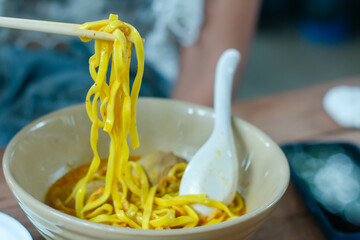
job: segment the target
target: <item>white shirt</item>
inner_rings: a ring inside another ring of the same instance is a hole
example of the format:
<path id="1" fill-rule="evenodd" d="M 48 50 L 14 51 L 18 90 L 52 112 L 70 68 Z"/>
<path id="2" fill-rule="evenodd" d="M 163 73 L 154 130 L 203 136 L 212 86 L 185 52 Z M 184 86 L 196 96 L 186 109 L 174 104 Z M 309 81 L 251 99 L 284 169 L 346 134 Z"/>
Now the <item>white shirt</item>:
<path id="1" fill-rule="evenodd" d="M 202 25 L 203 17 L 204 0 L 98 0 L 94 1 L 84 0 L 30 0 L 15 1 L 11 0 L 0 0 L 0 15 L 5 16 L 28 18 L 64 22 L 80 23 L 102 19 L 106 19 L 110 13 L 118 14 L 120 19 L 133 25 L 145 39 L 145 61 L 166 79 L 172 83 L 177 78 L 179 70 L 179 50 L 181 46 L 190 46 L 196 42 Z M 69 41 L 71 37 L 56 35 L 46 35 L 36 32 L 2 30 L 0 33 L 0 41 L 12 41 L 16 45 L 24 47 L 30 42 L 37 42 L 46 48 L 52 48 L 61 42 Z"/>

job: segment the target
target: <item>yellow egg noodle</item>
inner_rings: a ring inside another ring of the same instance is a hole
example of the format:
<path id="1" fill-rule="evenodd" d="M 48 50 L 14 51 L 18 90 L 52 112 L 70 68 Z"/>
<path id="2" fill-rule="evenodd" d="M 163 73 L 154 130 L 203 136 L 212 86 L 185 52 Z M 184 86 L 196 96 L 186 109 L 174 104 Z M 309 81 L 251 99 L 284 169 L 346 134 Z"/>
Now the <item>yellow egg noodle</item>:
<path id="1" fill-rule="evenodd" d="M 226 206 L 222 203 L 209 199 L 204 195 L 195 195 L 179 196 L 178 192 L 182 175 L 186 167 L 186 163 L 181 163 L 174 166 L 158 185 L 151 186 L 144 170 L 136 161 L 129 161 L 129 147 L 126 139 L 130 133 L 131 145 L 133 149 L 139 147 L 139 141 L 136 124 L 136 106 L 144 69 L 144 57 L 143 40 L 137 30 L 129 24 L 118 20 L 118 16 L 110 14 L 109 19 L 82 24 L 82 28 L 112 33 L 116 41 L 95 40 L 95 54 L 89 58 L 89 71 L 94 82 L 86 97 L 86 107 L 88 115 L 92 123 L 90 141 L 94 156 L 86 175 L 78 181 L 72 192 L 63 204 L 64 212 L 71 201 L 75 202 L 75 215 L 80 218 L 100 223 L 118 226 L 147 229 L 185 228 L 213 224 L 234 218 L 244 213 L 244 201 L 238 193 L 232 205 Z M 110 144 L 106 172 L 99 174 L 99 168 L 101 161 L 97 151 L 98 133 L 100 127 L 110 135 Z M 137 73 L 130 94 L 129 73 L 132 45 L 134 43 L 137 59 Z M 209 217 L 200 216 L 190 207 L 194 202 L 216 208 Z M 91 180 L 101 179 L 105 180 L 105 186 L 101 186 L 86 199 L 86 186 Z M 111 70 L 110 77 L 107 82 L 107 72 L 111 60 Z M 86 42 L 92 39 L 81 39 Z"/>

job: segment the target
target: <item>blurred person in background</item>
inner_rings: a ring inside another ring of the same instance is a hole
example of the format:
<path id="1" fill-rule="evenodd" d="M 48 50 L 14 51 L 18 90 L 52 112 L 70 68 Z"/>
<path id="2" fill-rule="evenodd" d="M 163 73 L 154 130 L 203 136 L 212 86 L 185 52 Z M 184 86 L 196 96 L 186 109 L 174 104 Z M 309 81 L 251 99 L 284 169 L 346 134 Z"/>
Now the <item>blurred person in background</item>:
<path id="1" fill-rule="evenodd" d="M 254 32 L 261 0 L 121 0 L 100 0 L 96 1 L 80 0 L 30 0 L 1 0 L 0 5 L 0 15 L 5 16 L 63 22 L 80 23 L 108 18 L 109 13 L 119 14 L 119 19 L 134 25 L 145 39 L 145 69 L 143 83 L 140 92 L 140 96 L 168 97 L 211 106 L 213 101 L 213 86 L 216 63 L 222 52 L 228 48 L 236 48 L 242 53 L 242 60 L 237 79 L 241 76 L 241 72 L 245 65 L 250 43 Z M 0 29 L 0 145 L 6 145 L 12 136 L 22 127 L 39 116 L 63 107 L 83 102 L 87 91 L 92 83 L 88 71 L 88 59 L 93 51 L 93 44 L 85 43 L 74 37 L 6 29 Z M 136 73 L 136 66 L 132 66 L 130 73 L 132 79 Z"/>

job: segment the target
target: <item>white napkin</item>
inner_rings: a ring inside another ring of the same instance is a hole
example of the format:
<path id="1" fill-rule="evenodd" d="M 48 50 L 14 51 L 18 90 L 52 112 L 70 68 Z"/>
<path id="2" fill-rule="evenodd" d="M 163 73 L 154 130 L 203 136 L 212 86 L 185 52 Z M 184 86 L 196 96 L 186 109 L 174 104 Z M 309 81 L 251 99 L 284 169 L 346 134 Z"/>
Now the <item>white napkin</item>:
<path id="1" fill-rule="evenodd" d="M 360 87 L 354 86 L 338 86 L 329 90 L 325 95 L 323 99 L 323 104 L 324 108 L 329 115 L 340 125 L 344 127 L 353 128 L 360 128 Z"/>

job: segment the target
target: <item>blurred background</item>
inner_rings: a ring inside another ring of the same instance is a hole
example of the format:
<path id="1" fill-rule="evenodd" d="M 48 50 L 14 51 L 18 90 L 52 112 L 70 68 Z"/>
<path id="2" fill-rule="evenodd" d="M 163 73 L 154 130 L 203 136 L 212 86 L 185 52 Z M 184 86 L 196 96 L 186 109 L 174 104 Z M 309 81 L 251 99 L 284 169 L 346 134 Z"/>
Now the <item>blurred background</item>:
<path id="1" fill-rule="evenodd" d="M 263 0 L 258 23 L 246 68 L 239 88 L 236 92 L 237 99 L 248 99 L 308 86 L 319 83 L 352 77 L 360 74 L 360 0 Z M 83 44 L 79 39 L 72 37 L 0 28 L 0 146 L 6 145 L 13 135 L 31 121 L 49 112 L 71 105 L 83 102 L 87 91 L 91 84 L 88 71 L 88 59 L 93 51 L 93 44 Z M 196 33 L 201 26 L 202 1 L 131 0 L 126 1 L 110 0 L 95 1 L 81 0 L 0 0 L 0 15 L 4 16 L 77 23 L 107 18 L 109 13 L 115 9 L 122 10 L 121 19 L 133 24 L 146 38 L 149 43 L 151 29 L 155 27 L 160 16 L 158 7 L 155 3 L 161 3 L 165 22 L 167 14 L 180 22 L 170 35 L 163 34 L 157 49 L 149 47 L 154 55 L 161 52 L 153 61 L 147 56 L 144 79 L 141 89 L 143 96 L 153 96 L 164 97 L 169 95 L 170 83 L 166 79 L 166 69 L 177 73 L 177 68 L 169 69 L 169 62 L 172 67 L 177 66 L 179 42 L 189 39 L 189 33 L 193 33 L 192 38 L 196 40 Z M 168 11 L 167 6 L 174 5 L 175 1 L 186 6 L 185 10 L 186 15 L 177 10 L 179 16 Z M 165 68 L 155 63 L 167 63 Z M 129 74 L 136 75 L 136 67 Z M 181 24 L 188 25 L 181 29 Z M 177 42 L 172 40 L 177 37 Z"/>
<path id="2" fill-rule="evenodd" d="M 237 96 L 241 99 L 251 98 L 303 87 L 318 83 L 336 80 L 360 74 L 360 1 L 356 0 L 265 0 L 263 3 L 258 27 L 251 50 L 249 62 Z"/>
<path id="3" fill-rule="evenodd" d="M 257 30 L 251 48 L 250 56 L 242 82 L 237 94 L 237 98 L 246 99 L 297 88 L 323 82 L 360 74 L 359 56 L 360 52 L 360 1 L 356 0 L 263 0 Z M 87 1 L 78 0 L 70 1 L 33 0 L 29 1 L 19 0 L 0 0 L 0 16 L 6 16 L 41 19 L 69 22 L 81 22 L 106 18 L 109 11 L 100 10 L 105 8 L 118 9 L 128 9 L 122 15 L 122 19 L 132 22 L 141 32 L 145 32 L 152 26 L 140 16 L 148 16 L 147 10 L 134 12 L 138 4 L 151 5 L 152 0 L 134 0 L 131 5 L 125 1 L 94 1 L 88 6 L 84 5 Z M 36 49 L 41 42 L 42 47 L 55 48 L 66 52 L 66 46 L 61 43 L 73 37 L 48 35 L 44 39 L 44 34 L 5 29 L 0 29 L 0 43 L 15 41 L 14 45 L 21 47 L 25 46 Z M 84 44 L 83 48 L 92 49 L 92 44 Z M 76 54 L 84 54 L 84 49 L 80 49 Z M 77 11 L 85 7 L 87 11 Z M 130 18 L 135 14 L 138 18 Z M 105 7 L 104 2 L 109 3 Z M 30 37 L 32 42 L 27 41 Z"/>

